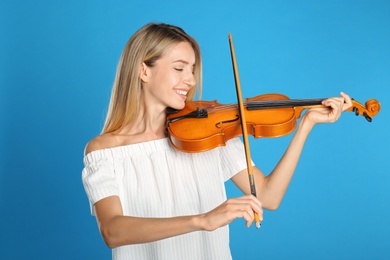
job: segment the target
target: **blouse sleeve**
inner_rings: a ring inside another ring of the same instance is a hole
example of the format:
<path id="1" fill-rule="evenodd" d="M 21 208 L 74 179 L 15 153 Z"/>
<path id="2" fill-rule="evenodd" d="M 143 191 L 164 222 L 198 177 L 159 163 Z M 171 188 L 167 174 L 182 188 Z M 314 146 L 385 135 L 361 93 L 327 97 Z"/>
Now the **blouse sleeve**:
<path id="1" fill-rule="evenodd" d="M 116 179 L 113 163 L 113 159 L 109 156 L 105 150 L 100 150 L 87 154 L 84 158 L 84 168 L 82 171 L 82 179 L 83 185 L 89 200 L 91 208 L 91 214 L 95 216 L 94 208 L 94 204 L 100 200 L 107 197 L 112 196 L 119 196 L 118 185 Z"/>
<path id="2" fill-rule="evenodd" d="M 224 176 L 225 181 L 229 180 L 229 179 L 242 170 L 247 168 L 244 145 L 239 137 L 228 140 L 225 147 L 221 147 L 222 151 L 221 153 L 222 161 L 222 165 Z M 255 165 L 252 160 L 252 165 Z"/>

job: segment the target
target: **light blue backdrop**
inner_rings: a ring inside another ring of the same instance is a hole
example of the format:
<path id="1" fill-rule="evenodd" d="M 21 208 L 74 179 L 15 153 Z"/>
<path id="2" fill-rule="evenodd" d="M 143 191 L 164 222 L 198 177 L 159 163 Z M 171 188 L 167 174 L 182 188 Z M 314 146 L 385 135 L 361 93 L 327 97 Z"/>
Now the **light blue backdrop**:
<path id="1" fill-rule="evenodd" d="M 308 140 L 294 178 L 280 209 L 274 212 L 266 211 L 262 230 L 246 229 L 242 220 L 237 220 L 231 226 L 231 246 L 234 259 L 390 259 L 390 176 L 388 152 L 390 127 L 388 106 L 390 82 L 390 2 L 374 0 L 288 1 L 158 1 L 154 0 L 110 1 L 4 1 L 0 2 L 0 109 L 1 113 L 0 236 L 0 259 L 110 259 L 110 253 L 100 237 L 94 218 L 90 216 L 89 207 L 81 182 L 82 159 L 84 145 L 101 130 L 118 59 L 126 40 L 141 26 L 151 21 L 171 23 L 182 27 L 199 41 L 203 53 L 204 77 L 204 99 L 228 103 L 236 102 L 227 35 L 228 31 L 233 34 L 243 93 L 246 98 L 269 92 L 283 93 L 292 98 L 311 98 L 338 95 L 339 91 L 345 91 L 363 104 L 368 98 L 378 98 L 383 108 L 371 124 L 351 113 L 344 113 L 340 121 L 333 125 L 321 125 L 315 128 Z M 269 173 L 280 158 L 290 139 L 290 135 L 276 139 L 250 140 L 253 159 L 264 172 Z M 228 196 L 239 196 L 238 191 L 228 182 Z"/>

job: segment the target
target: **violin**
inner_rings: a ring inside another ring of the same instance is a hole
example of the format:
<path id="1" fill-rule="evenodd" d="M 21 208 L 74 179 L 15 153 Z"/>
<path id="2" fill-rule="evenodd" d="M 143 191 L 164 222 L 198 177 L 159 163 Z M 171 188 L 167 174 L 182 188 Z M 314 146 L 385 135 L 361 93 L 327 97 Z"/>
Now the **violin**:
<path id="1" fill-rule="evenodd" d="M 169 139 L 173 146 L 179 150 L 190 153 L 207 151 L 219 146 L 224 146 L 229 139 L 242 135 L 241 121 L 238 104 L 220 104 L 216 101 L 188 101 L 182 110 L 167 109 L 167 115 L 166 126 Z M 247 133 L 255 138 L 266 137 L 266 138 L 279 137 L 290 134 L 294 130 L 303 110 L 315 107 L 323 107 L 322 102 L 325 98 L 307 99 L 290 99 L 286 96 L 282 94 L 264 94 L 251 98 L 247 98 L 244 103 L 244 111 L 246 118 Z M 355 113 L 355 115 L 364 117 L 368 122 L 372 122 L 372 117 L 379 113 L 380 109 L 380 104 L 376 99 L 371 99 L 365 102 L 365 106 L 355 100 L 352 99 L 353 105 L 346 111 Z"/>
<path id="2" fill-rule="evenodd" d="M 232 35 L 228 34 L 231 53 L 238 103 L 231 105 L 222 105 L 215 101 L 196 101 L 186 102 L 185 108 L 179 111 L 171 109 L 167 109 L 167 117 L 166 126 L 169 139 L 172 145 L 177 149 L 186 152 L 200 152 L 209 150 L 219 146 L 226 145 L 226 141 L 234 137 L 242 135 L 244 144 L 248 175 L 249 179 L 250 193 L 256 197 L 256 189 L 250 152 L 248 136 L 250 134 L 256 138 L 263 137 L 276 137 L 286 135 L 292 132 L 296 126 L 296 121 L 300 116 L 302 111 L 308 108 L 322 106 L 322 102 L 325 98 L 316 99 L 290 100 L 287 96 L 280 94 L 270 94 L 260 95 L 253 98 L 247 98 L 245 104 L 242 98 L 238 71 L 234 49 Z M 380 105 L 378 101 L 371 99 L 366 102 L 365 106 L 352 99 L 352 107 L 345 111 L 352 111 L 357 115 L 362 115 L 370 122 L 380 109 Z M 257 213 L 255 212 L 254 217 L 256 228 L 260 228 L 261 222 Z"/>

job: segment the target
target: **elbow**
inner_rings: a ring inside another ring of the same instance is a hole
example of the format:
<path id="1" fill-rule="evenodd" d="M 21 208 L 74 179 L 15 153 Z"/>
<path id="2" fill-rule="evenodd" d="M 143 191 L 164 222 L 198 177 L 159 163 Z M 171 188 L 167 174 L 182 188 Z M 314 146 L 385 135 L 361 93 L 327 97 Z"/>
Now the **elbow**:
<path id="1" fill-rule="evenodd" d="M 118 244 L 117 238 L 116 240 L 115 237 L 112 233 L 110 229 L 106 227 L 101 227 L 100 230 L 101 235 L 105 243 L 108 248 L 112 249 L 121 245 Z"/>
<path id="2" fill-rule="evenodd" d="M 274 211 L 278 209 L 279 208 L 279 204 L 274 204 L 267 206 L 266 209 L 269 210 Z"/>
<path id="3" fill-rule="evenodd" d="M 281 201 L 273 200 L 274 201 L 269 201 L 268 204 L 267 202 L 265 206 L 263 203 L 263 208 L 267 209 L 268 210 L 274 211 L 278 209 L 281 203 Z"/>

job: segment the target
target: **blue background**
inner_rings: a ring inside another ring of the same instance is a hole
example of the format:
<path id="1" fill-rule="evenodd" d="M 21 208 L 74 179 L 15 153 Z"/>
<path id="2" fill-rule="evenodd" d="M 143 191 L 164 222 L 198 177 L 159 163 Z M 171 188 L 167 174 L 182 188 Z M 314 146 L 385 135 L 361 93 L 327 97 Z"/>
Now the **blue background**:
<path id="1" fill-rule="evenodd" d="M 311 98 L 333 96 L 344 90 L 361 103 L 370 98 L 377 98 L 383 107 L 371 124 L 346 112 L 335 125 L 318 125 L 309 137 L 293 180 L 281 206 L 277 211 L 266 211 L 262 230 L 246 229 L 242 220 L 235 221 L 231 226 L 231 246 L 234 259 L 390 259 L 390 177 L 388 152 L 390 127 L 387 102 L 390 98 L 390 2 L 374 0 L 286 1 L 158 1 L 154 0 L 112 1 L 4 1 L 0 2 L 0 109 L 1 113 L 0 236 L 0 259 L 110 259 L 111 252 L 103 243 L 94 219 L 90 214 L 88 202 L 81 183 L 82 158 L 85 144 L 100 132 L 104 119 L 117 62 L 127 39 L 141 26 L 151 21 L 178 24 L 199 41 L 203 55 L 204 77 L 204 100 L 217 100 L 221 103 L 234 103 L 236 99 L 227 36 L 230 31 L 233 35 L 244 98 L 270 92 L 283 93 L 292 98 Z M 251 140 L 252 158 L 265 173 L 269 173 L 283 153 L 291 138 L 291 134 L 282 138 Z M 228 196 L 238 196 L 240 192 L 227 182 Z"/>

